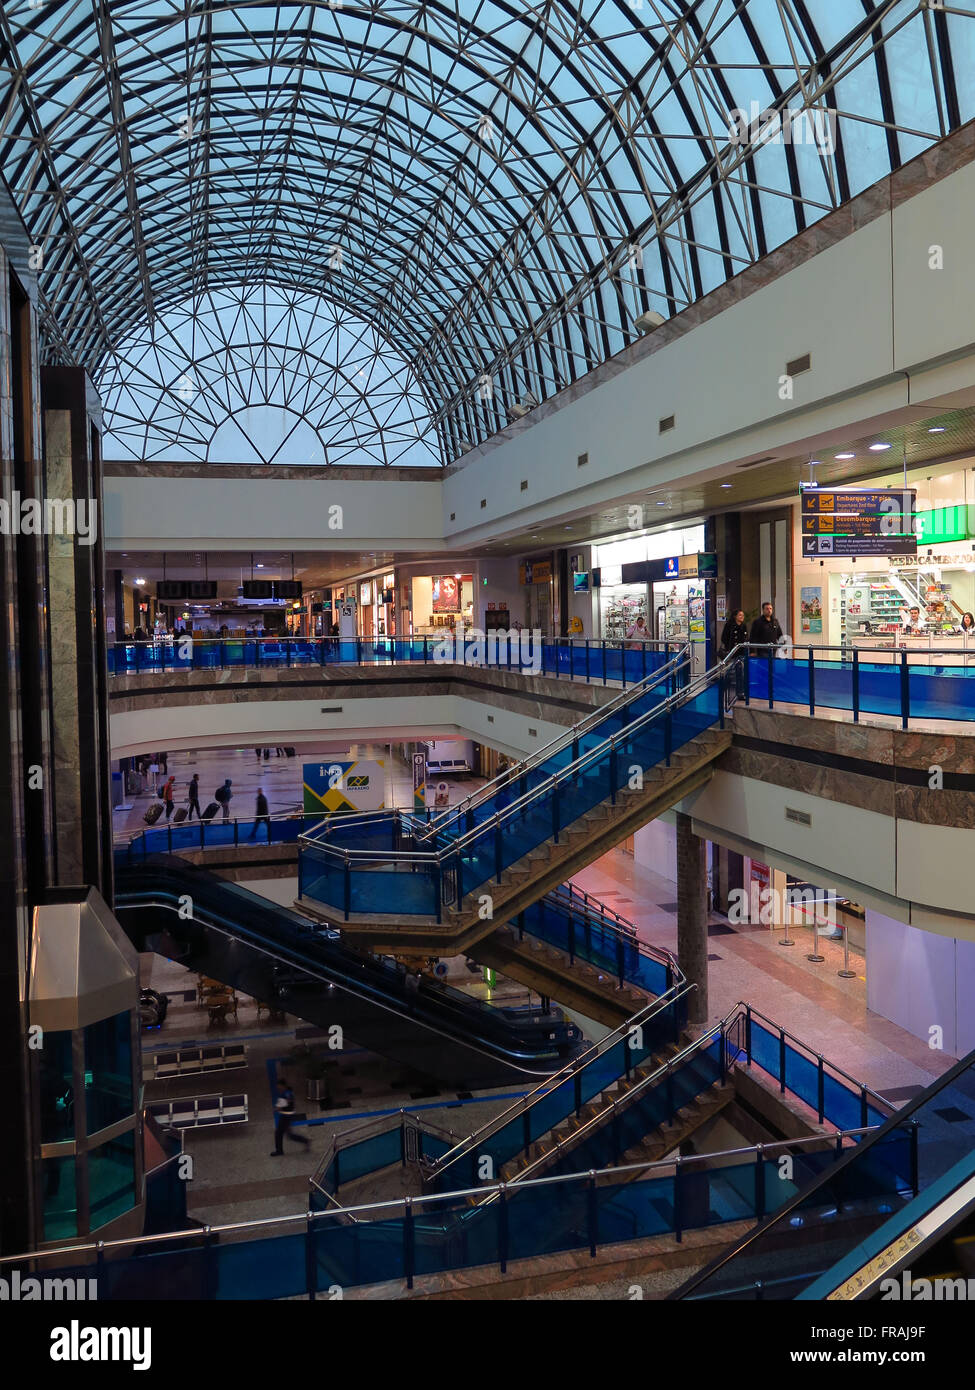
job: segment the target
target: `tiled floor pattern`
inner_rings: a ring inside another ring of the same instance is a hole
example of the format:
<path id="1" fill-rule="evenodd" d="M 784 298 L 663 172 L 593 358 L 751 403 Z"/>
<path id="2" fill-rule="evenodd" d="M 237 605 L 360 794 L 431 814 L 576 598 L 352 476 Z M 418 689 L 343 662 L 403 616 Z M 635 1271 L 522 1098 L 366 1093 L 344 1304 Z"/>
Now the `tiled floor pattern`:
<path id="1" fill-rule="evenodd" d="M 264 789 L 272 816 L 302 810 L 302 764 L 341 757 L 334 743 L 298 746 L 295 757 L 277 756 L 272 746 L 269 760 L 257 759 L 253 748 L 205 749 L 170 753 L 167 762 L 169 774 L 176 777 L 176 806 L 186 805 L 189 780 L 195 772 L 199 774 L 201 808 L 213 800 L 213 792 L 228 776 L 232 781 L 231 816 L 244 820 L 254 816 L 258 788 Z M 351 756 L 386 761 L 386 806 L 412 809 L 412 770 L 384 746 L 359 744 Z M 113 814 L 113 829 L 117 841 L 127 841 L 145 829 L 144 814 L 156 799 L 148 787 L 140 794 L 129 798 Z M 461 801 L 483 783 L 484 779 L 464 774 L 451 774 L 443 778 L 448 786 L 451 805 Z M 162 786 L 167 777 L 161 773 L 159 781 Z M 428 798 L 432 807 L 432 788 Z"/>
<path id="2" fill-rule="evenodd" d="M 303 1213 L 308 1207 L 308 1183 L 321 1158 L 328 1134 L 357 1127 L 372 1117 L 406 1110 L 462 1137 L 516 1100 L 523 1091 L 510 1087 L 492 1091 L 449 1090 L 353 1046 L 337 1056 L 331 1071 L 329 1108 L 306 1099 L 300 1068 L 288 1058 L 296 1042 L 313 1043 L 320 1032 L 293 1018 L 259 1020 L 254 1002 L 240 995 L 238 1016 L 223 1027 L 208 1027 L 207 1013 L 196 1006 L 195 978 L 175 963 L 144 955 L 142 979 L 171 997 L 163 1029 L 143 1035 L 143 1053 L 222 1041 L 245 1041 L 247 1048 L 247 1068 L 146 1083 L 146 1099 L 247 1092 L 250 1118 L 246 1124 L 185 1132 L 185 1148 L 194 1158 L 194 1175 L 188 1195 L 188 1213 L 196 1220 L 219 1224 Z M 286 1141 L 283 1158 L 270 1157 L 274 1142 L 272 1088 L 279 1073 L 293 1085 L 300 1116 L 295 1131 L 310 1138 L 311 1149 Z"/>
<path id="3" fill-rule="evenodd" d="M 923 1041 L 866 1008 L 865 958 L 851 952 L 850 965 L 857 972 L 855 979 L 841 979 L 837 973 L 844 965 L 843 947 L 820 934 L 818 951 L 826 958 L 821 965 L 805 959 L 813 950 L 813 931 L 802 926 L 789 929 L 794 946 L 780 946 L 783 933 L 758 925 L 731 926 L 713 914 L 708 936 L 721 942 L 709 974 L 709 1020 L 715 1024 L 743 999 L 858 1079 L 879 1091 L 924 1084 L 944 1071 L 954 1059 L 928 1048 Z M 677 951 L 675 886 L 671 880 L 641 865 L 622 849 L 616 849 L 574 877 L 574 883 L 631 918 L 642 940 Z"/>

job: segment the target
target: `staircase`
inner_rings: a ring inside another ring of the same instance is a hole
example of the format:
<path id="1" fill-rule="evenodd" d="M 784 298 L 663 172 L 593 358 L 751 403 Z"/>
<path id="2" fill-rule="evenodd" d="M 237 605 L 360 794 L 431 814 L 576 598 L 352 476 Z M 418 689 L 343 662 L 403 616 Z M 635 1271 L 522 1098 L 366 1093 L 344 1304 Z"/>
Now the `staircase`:
<path id="1" fill-rule="evenodd" d="M 643 769 L 643 786 L 632 790 L 624 781 L 613 796 L 607 797 L 492 877 L 463 894 L 460 902 L 447 904 L 439 922 L 432 916 L 351 913 L 345 916 L 339 903 L 324 903 L 303 894 L 297 904 L 305 913 L 334 922 L 349 937 L 373 948 L 402 954 L 471 954 L 471 948 L 495 932 L 498 919 L 510 919 L 620 843 L 626 837 L 704 785 L 712 776 L 715 763 L 731 744 L 731 731 L 707 728 L 671 754 L 669 767 L 664 761 Z M 581 783 L 587 771 L 572 764 L 559 775 L 568 782 L 569 795 L 575 782 Z M 462 881 L 467 875 L 462 838 L 455 849 L 444 854 L 453 856 Z M 506 819 L 500 834 L 514 839 L 521 823 Z M 493 833 L 490 825 L 477 831 L 482 842 Z M 485 915 L 484 898 L 489 898 L 489 915 Z M 578 762 L 593 761 L 591 753 Z"/>
<path id="2" fill-rule="evenodd" d="M 572 1114 L 530 1145 L 528 1149 L 503 1165 L 499 1177 L 505 1182 L 537 1176 L 570 1154 L 582 1136 L 591 1132 L 591 1126 L 606 1122 L 620 1102 L 642 1082 L 647 1080 L 682 1052 L 683 1037 L 650 1056 L 626 1076 L 622 1076 L 581 1107 L 581 1111 Z"/>
<path id="3" fill-rule="evenodd" d="M 503 1182 L 524 1181 L 547 1173 L 613 1165 L 648 1164 L 660 1161 L 734 1099 L 734 1087 L 727 1082 L 719 1059 L 724 1040 L 719 1037 L 716 1050 L 710 1037 L 672 1043 L 616 1081 L 510 1161 L 501 1169 Z M 680 1071 L 684 1072 L 679 1088 L 671 1083 Z M 706 1054 L 716 1053 L 710 1066 Z M 626 1115 L 627 1124 L 618 1123 Z M 640 1116 L 646 1116 L 646 1129 Z"/>
<path id="4" fill-rule="evenodd" d="M 614 975 L 578 957 L 571 959 L 566 951 L 529 934 L 521 938 L 514 925 L 506 924 L 470 948 L 468 955 L 477 962 L 502 974 L 546 998 L 556 999 L 562 1006 L 614 1029 L 647 1005 L 652 995 L 635 984 L 625 980 L 621 985 Z"/>

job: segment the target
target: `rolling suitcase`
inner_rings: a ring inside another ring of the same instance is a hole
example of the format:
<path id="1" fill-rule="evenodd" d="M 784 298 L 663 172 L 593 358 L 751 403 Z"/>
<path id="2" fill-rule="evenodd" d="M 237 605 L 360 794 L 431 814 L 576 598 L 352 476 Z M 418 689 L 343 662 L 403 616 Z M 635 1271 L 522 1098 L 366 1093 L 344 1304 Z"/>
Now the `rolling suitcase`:
<path id="1" fill-rule="evenodd" d="M 216 816 L 220 808 L 218 803 L 214 801 L 208 804 L 203 813 L 202 818 L 204 822 L 209 822 Z"/>
<path id="2" fill-rule="evenodd" d="M 149 826 L 153 825 L 158 821 L 162 814 L 164 807 L 162 802 L 157 802 L 149 807 L 144 815 L 144 821 Z"/>
<path id="3" fill-rule="evenodd" d="M 174 811 L 173 822 L 175 824 L 179 824 L 186 820 L 188 813 L 188 808 L 181 806 Z"/>

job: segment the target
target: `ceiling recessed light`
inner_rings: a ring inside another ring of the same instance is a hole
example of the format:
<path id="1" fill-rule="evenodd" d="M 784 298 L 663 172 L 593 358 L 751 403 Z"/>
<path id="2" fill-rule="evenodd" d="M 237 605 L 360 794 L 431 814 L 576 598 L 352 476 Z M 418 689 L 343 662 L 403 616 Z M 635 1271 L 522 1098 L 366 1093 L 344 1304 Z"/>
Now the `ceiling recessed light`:
<path id="1" fill-rule="evenodd" d="M 730 489 L 734 486 L 730 483 L 723 483 L 720 485 L 722 489 Z"/>
<path id="2" fill-rule="evenodd" d="M 928 432 L 932 434 L 946 432 L 946 427 L 930 427 Z"/>
<path id="3" fill-rule="evenodd" d="M 834 456 L 836 460 L 852 460 L 857 456 L 851 452 L 844 452 L 846 453 L 841 453 Z"/>
<path id="4" fill-rule="evenodd" d="M 888 450 L 893 446 L 891 444 L 878 442 L 869 446 L 870 450 L 874 452 L 880 452 Z"/>

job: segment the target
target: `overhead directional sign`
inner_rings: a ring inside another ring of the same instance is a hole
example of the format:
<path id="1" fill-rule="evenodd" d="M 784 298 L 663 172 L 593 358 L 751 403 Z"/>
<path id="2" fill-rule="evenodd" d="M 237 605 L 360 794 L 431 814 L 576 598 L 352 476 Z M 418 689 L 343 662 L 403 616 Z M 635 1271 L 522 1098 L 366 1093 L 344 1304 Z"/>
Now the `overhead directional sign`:
<path id="1" fill-rule="evenodd" d="M 801 497 L 802 552 L 804 556 L 858 556 L 915 554 L 917 546 L 915 526 L 915 491 L 911 489 L 828 490 L 817 488 L 804 488 Z"/>

